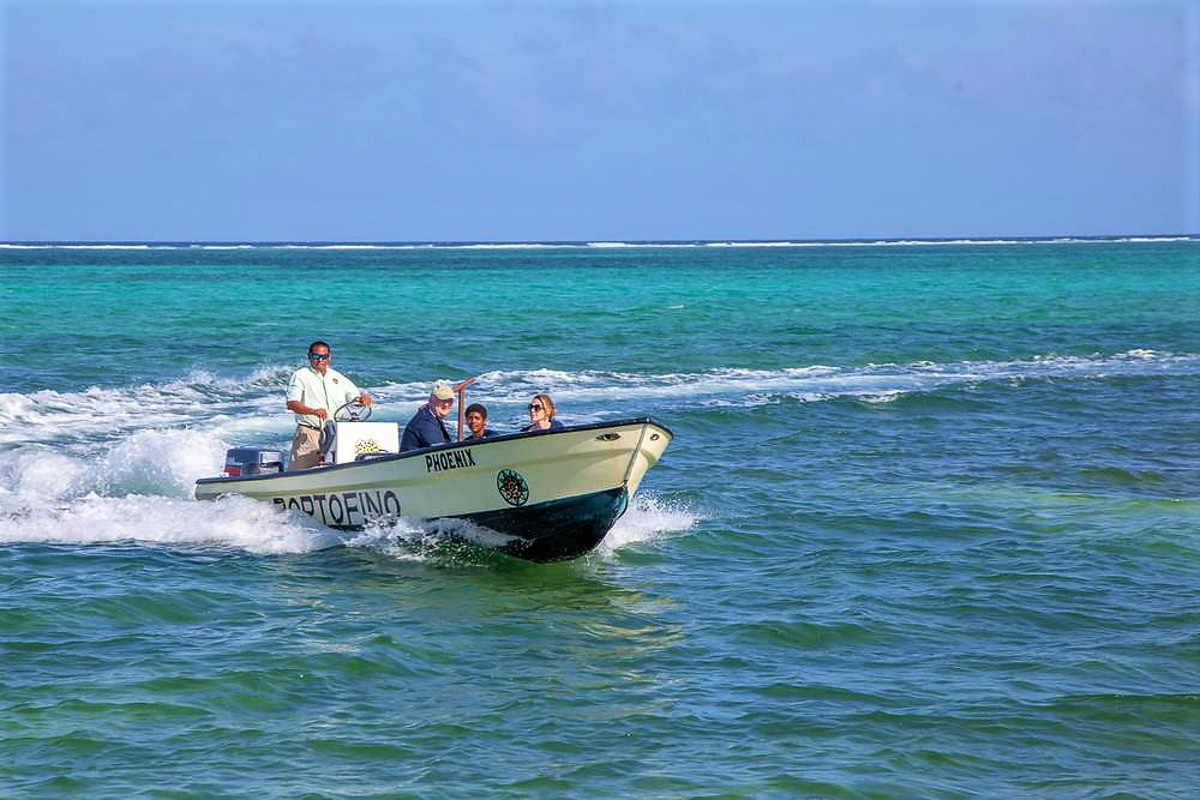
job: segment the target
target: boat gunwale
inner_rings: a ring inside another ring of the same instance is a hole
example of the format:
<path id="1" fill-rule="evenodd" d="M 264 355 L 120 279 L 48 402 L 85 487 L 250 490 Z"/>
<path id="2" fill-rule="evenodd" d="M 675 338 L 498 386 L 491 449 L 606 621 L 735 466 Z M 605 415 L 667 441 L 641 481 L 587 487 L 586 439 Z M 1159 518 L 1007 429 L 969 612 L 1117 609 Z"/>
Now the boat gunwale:
<path id="1" fill-rule="evenodd" d="M 385 453 L 366 459 L 340 464 L 331 464 L 293 472 L 287 471 L 254 475 L 204 477 L 196 479 L 196 484 L 231 483 L 279 479 L 288 476 L 298 477 L 348 469 L 374 464 L 401 460 L 443 450 L 456 449 L 466 446 L 473 447 L 528 438 L 553 436 L 568 433 L 639 424 L 651 424 L 661 429 L 673 440 L 674 434 L 669 428 L 650 416 L 611 421 L 565 426 L 561 429 L 519 432 L 494 436 L 478 440 L 470 439 L 444 443 L 397 453 Z"/>

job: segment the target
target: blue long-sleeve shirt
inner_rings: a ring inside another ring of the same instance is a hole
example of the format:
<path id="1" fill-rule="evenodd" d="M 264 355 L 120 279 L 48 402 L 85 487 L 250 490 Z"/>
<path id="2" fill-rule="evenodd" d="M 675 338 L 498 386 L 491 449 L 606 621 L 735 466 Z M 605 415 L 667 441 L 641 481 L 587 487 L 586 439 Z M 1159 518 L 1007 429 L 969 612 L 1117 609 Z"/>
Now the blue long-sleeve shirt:
<path id="1" fill-rule="evenodd" d="M 560 429 L 565 427 L 561 422 L 556 419 L 551 419 L 549 428 L 543 430 L 547 431 Z M 521 432 L 530 432 L 544 429 L 535 429 L 532 423 L 521 428 Z"/>
<path id="2" fill-rule="evenodd" d="M 400 442 L 400 452 L 426 447 L 451 441 L 450 435 L 443 421 L 434 414 L 427 404 L 421 407 L 406 425 Z"/>

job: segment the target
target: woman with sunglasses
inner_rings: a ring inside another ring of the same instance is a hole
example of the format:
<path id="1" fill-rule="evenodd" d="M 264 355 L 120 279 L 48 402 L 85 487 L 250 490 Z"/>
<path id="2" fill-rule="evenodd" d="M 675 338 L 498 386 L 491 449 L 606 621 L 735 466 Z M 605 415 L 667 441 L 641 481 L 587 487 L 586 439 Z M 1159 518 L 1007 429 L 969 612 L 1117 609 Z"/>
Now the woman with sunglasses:
<path id="1" fill-rule="evenodd" d="M 556 410 L 553 400 L 548 394 L 537 394 L 532 399 L 528 407 L 528 412 L 531 420 L 530 424 L 522 428 L 522 432 L 532 432 L 559 429 L 564 427 L 562 423 L 554 418 Z"/>

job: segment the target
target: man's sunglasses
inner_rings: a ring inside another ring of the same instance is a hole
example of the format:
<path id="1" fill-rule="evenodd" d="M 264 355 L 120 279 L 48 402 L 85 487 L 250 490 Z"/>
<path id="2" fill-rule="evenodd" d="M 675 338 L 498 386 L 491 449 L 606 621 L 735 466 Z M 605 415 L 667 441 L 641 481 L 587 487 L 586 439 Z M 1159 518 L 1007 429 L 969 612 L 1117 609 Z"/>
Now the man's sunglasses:
<path id="1" fill-rule="evenodd" d="M 542 410 L 542 406 L 539 404 L 530 404 L 528 407 L 530 411 L 538 411 Z"/>
<path id="2" fill-rule="evenodd" d="M 330 354 L 309 353 L 308 358 L 312 360 L 322 361 L 330 359 Z"/>

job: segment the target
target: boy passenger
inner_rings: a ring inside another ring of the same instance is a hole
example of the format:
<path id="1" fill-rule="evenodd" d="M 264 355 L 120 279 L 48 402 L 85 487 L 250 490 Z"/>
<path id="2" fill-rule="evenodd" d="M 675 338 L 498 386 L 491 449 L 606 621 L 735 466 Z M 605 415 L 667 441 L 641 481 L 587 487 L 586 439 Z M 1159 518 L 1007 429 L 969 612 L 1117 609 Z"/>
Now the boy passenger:
<path id="1" fill-rule="evenodd" d="M 466 408 L 465 418 L 469 431 L 464 440 L 482 439 L 498 435 L 486 428 L 487 416 L 487 410 L 482 404 L 473 403 Z"/>

